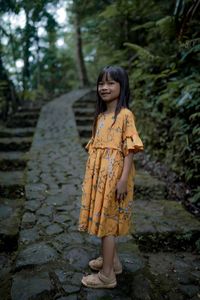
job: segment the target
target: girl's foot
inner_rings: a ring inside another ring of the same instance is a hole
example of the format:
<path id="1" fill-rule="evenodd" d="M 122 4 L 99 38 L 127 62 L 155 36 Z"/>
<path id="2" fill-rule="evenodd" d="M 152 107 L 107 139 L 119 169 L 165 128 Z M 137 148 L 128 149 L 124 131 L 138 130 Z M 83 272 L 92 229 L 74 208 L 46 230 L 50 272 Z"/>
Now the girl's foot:
<path id="1" fill-rule="evenodd" d="M 90 268 L 93 270 L 94 270 L 98 271 L 102 269 L 103 263 L 103 257 L 99 256 L 101 257 L 99 257 L 95 259 L 90 261 L 89 264 Z M 114 263 L 114 271 L 116 275 L 121 274 L 122 272 L 122 266 L 120 262 L 118 264 Z"/>
<path id="2" fill-rule="evenodd" d="M 96 274 L 93 274 L 86 276 L 83 277 L 81 281 L 84 286 L 92 288 L 112 288 L 116 287 L 117 283 L 115 275 L 113 276 L 115 277 L 110 278 L 106 276 L 101 272 L 100 271 Z"/>

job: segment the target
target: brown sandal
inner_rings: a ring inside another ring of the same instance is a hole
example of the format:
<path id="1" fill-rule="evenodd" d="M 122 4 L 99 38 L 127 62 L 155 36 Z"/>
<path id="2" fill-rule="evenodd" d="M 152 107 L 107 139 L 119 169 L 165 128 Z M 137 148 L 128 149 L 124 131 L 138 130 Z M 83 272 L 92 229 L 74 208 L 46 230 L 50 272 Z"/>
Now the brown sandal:
<path id="1" fill-rule="evenodd" d="M 83 277 L 81 281 L 84 286 L 92 288 L 112 288 L 116 287 L 117 283 L 116 278 L 109 278 L 102 273 L 100 272 L 96 273 L 98 274 L 93 274 L 86 276 Z"/>
<path id="2" fill-rule="evenodd" d="M 102 269 L 103 263 L 103 257 L 99 256 L 101 257 L 99 257 L 95 259 L 90 261 L 89 264 L 90 268 L 93 270 L 94 270 L 98 271 Z M 121 265 L 119 266 L 114 265 L 114 271 L 116 275 L 121 274 L 122 272 L 122 267 Z"/>

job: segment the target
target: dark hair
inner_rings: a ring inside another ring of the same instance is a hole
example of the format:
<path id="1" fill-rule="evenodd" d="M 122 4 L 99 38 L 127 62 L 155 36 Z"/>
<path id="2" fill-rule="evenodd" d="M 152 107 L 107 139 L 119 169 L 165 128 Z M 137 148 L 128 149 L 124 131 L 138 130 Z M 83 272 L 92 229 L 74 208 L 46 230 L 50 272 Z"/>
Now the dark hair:
<path id="1" fill-rule="evenodd" d="M 130 93 L 129 84 L 129 80 L 127 72 L 121 67 L 115 66 L 105 66 L 101 71 L 98 77 L 97 82 L 96 90 L 97 94 L 97 98 L 95 115 L 93 125 L 92 135 L 94 137 L 96 130 L 97 119 L 99 114 L 105 111 L 106 111 L 106 104 L 101 98 L 98 92 L 98 87 L 100 80 L 101 82 L 104 75 L 105 75 L 107 80 L 108 74 L 114 80 L 120 84 L 120 94 L 115 111 L 114 121 L 112 125 L 115 123 L 117 116 L 120 111 L 122 107 L 129 108 L 129 101 Z"/>

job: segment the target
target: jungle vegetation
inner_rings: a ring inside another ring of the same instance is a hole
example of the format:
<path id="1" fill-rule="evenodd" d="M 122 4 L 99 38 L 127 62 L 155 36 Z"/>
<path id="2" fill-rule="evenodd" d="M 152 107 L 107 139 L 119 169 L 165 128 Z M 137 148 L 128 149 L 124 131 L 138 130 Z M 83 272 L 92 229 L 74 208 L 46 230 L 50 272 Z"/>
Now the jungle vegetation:
<path id="1" fill-rule="evenodd" d="M 135 113 L 137 122 L 144 142 L 146 151 L 153 159 L 161 161 L 179 176 L 192 190 L 190 201 L 196 204 L 200 203 L 200 174 L 200 130 L 199 126 L 200 114 L 200 0 L 176 0 L 172 1 L 136 0 L 97 0 L 90 1 L 72 0 L 38 0 L 34 1 L 26 0 L 12 0 L 6 1 L 0 0 L 0 18 L 4 21 L 0 22 L 1 39 L 0 44 L 0 109 L 1 119 L 5 121 L 17 108 L 25 100 L 36 101 L 41 98 L 51 100 L 55 96 L 79 87 L 94 86 L 99 69 L 106 65 L 112 64 L 124 66 L 129 72 L 132 93 L 131 108 Z M 65 5 L 68 17 L 68 21 L 61 26 L 56 17 L 49 8 Z M 13 29 L 10 19 L 4 17 L 18 15 L 23 12 L 25 16 L 25 24 L 24 28 L 17 26 Z M 58 47 L 56 41 L 62 37 L 64 41 L 64 47 Z M 16 68 L 16 63 L 19 59 L 23 61 L 23 66 L 20 70 Z M 38 34 L 41 27 L 46 34 Z"/>

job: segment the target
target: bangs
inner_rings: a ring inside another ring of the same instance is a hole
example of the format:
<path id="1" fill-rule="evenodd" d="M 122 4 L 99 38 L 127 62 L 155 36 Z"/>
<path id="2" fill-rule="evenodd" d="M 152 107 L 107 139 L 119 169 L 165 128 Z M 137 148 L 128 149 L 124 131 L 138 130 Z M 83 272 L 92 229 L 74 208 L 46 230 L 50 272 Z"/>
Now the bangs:
<path id="1" fill-rule="evenodd" d="M 101 80 L 102 82 L 103 77 L 105 76 L 107 82 L 109 79 L 109 77 L 113 80 L 120 83 L 121 82 L 120 79 L 120 75 L 116 68 L 109 66 L 111 67 L 107 67 L 103 69 L 99 75 L 97 82 L 98 85 Z"/>

